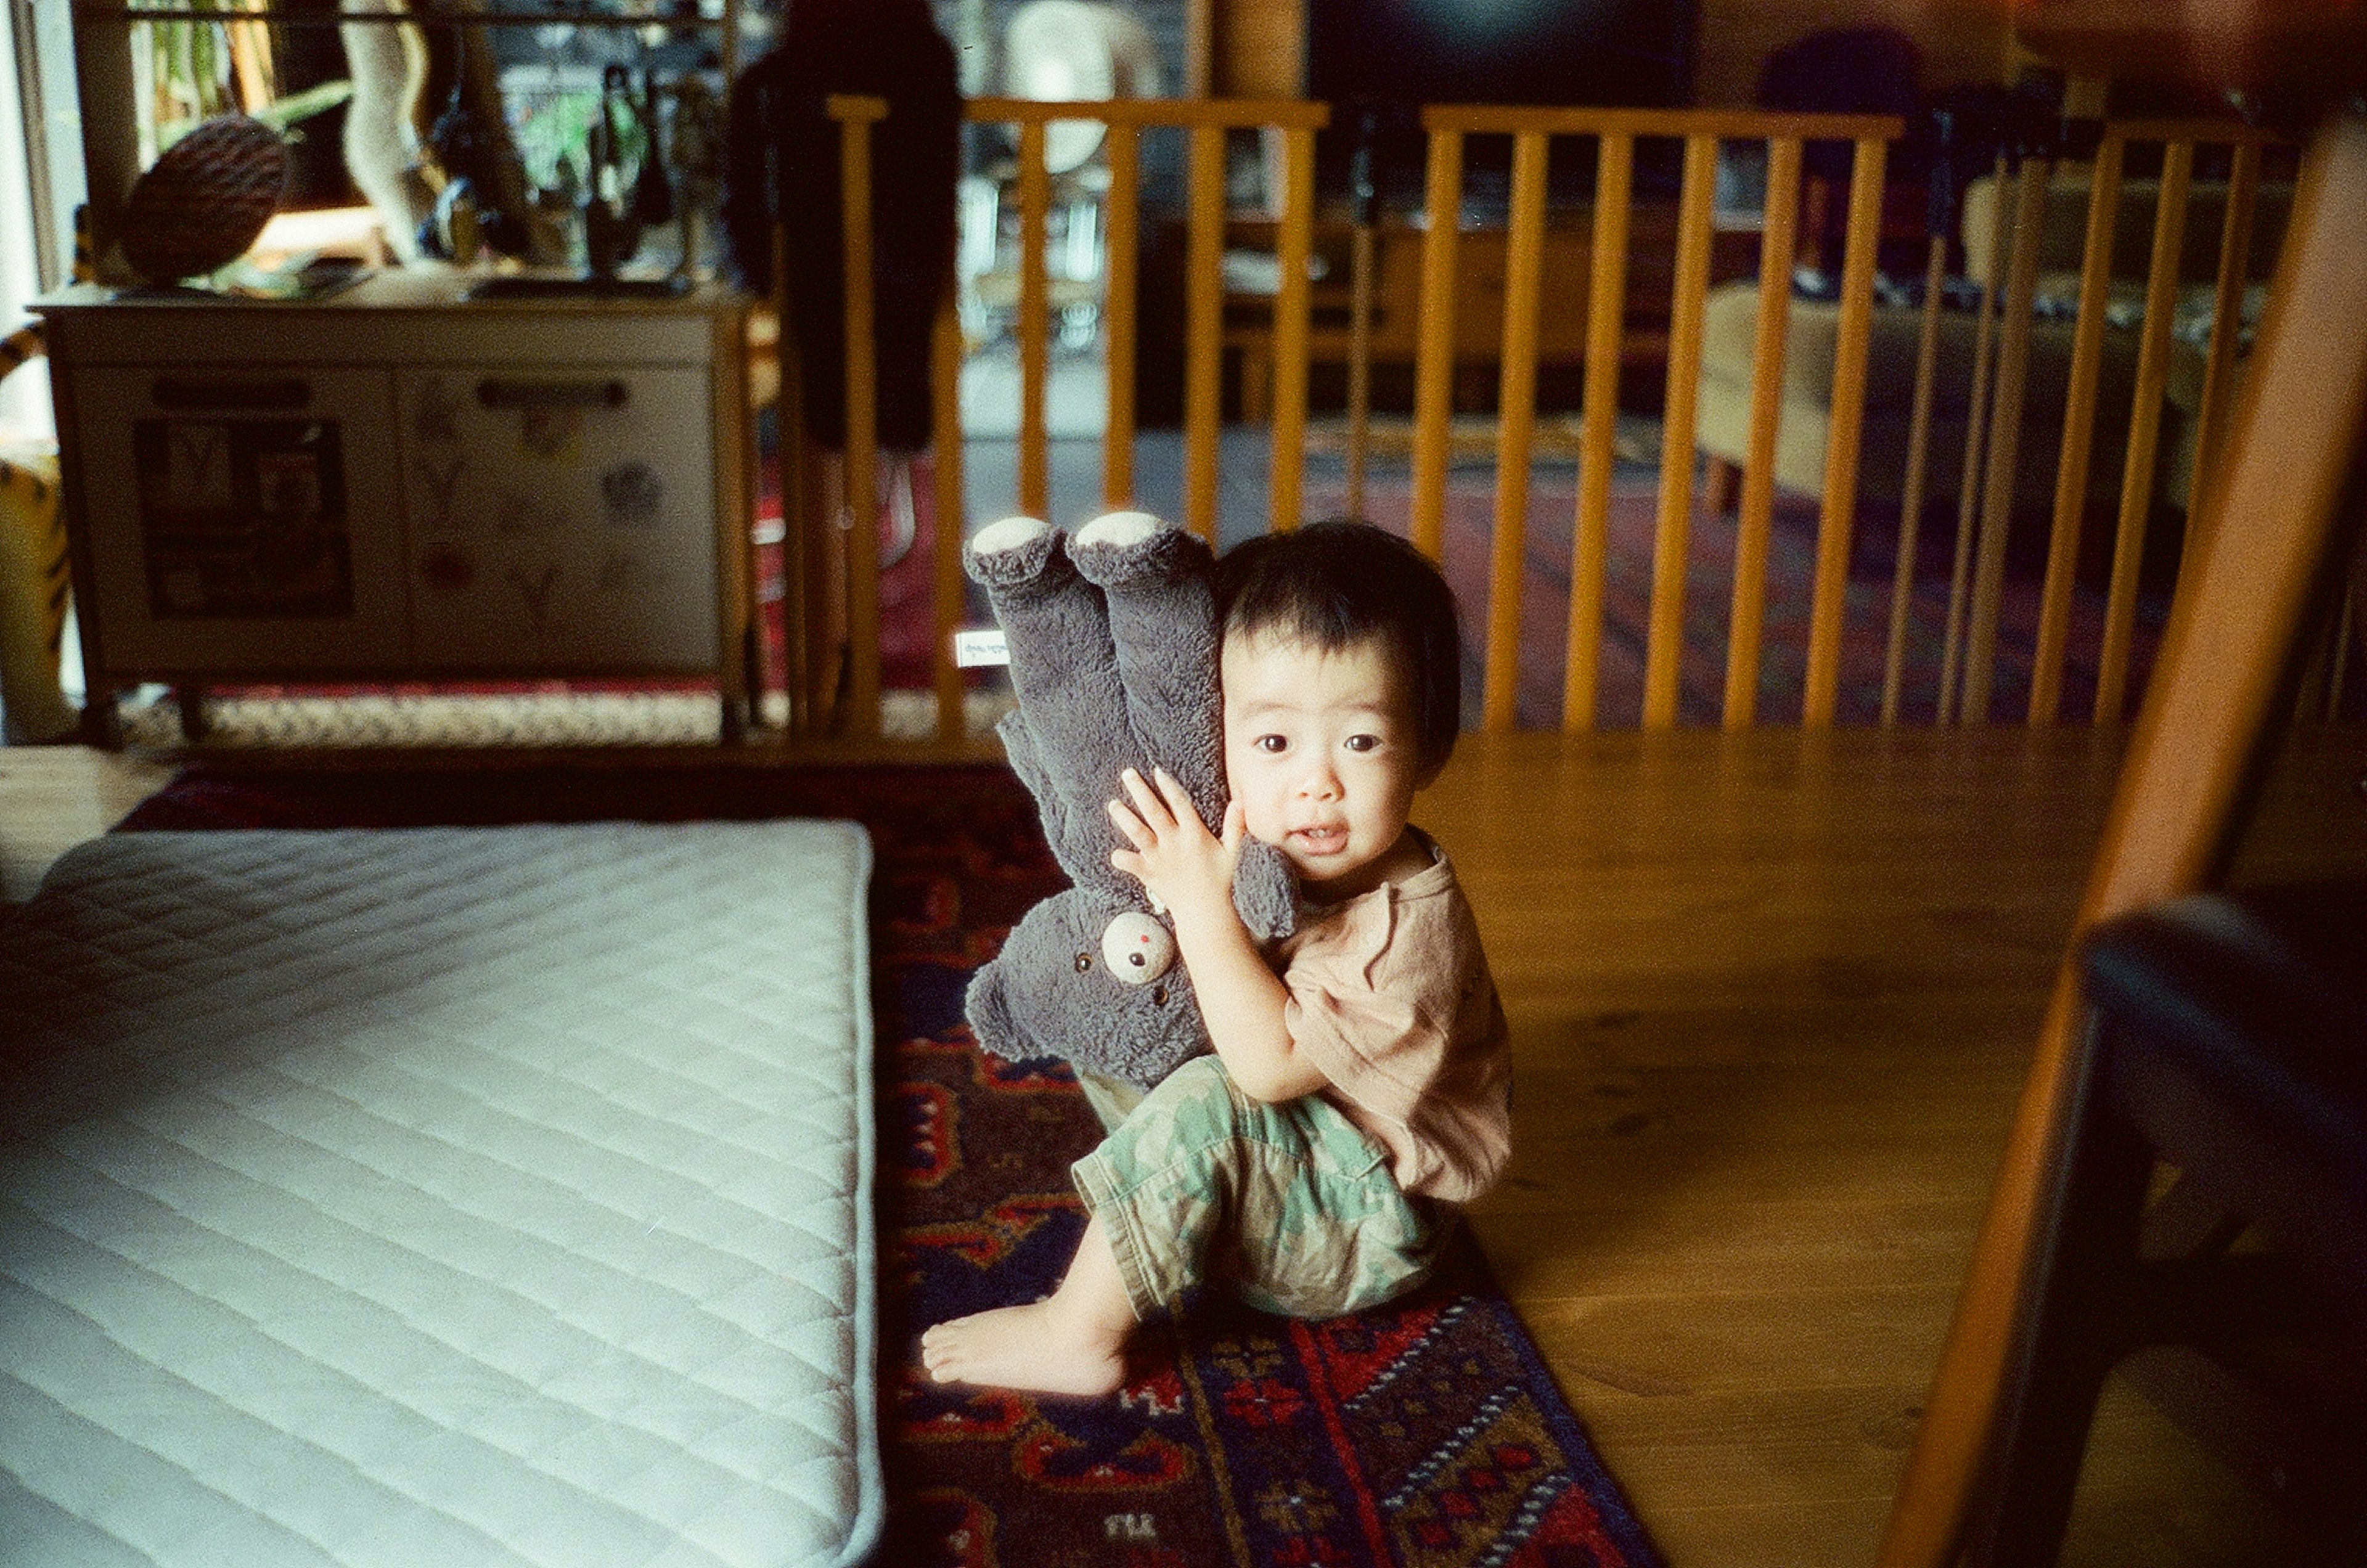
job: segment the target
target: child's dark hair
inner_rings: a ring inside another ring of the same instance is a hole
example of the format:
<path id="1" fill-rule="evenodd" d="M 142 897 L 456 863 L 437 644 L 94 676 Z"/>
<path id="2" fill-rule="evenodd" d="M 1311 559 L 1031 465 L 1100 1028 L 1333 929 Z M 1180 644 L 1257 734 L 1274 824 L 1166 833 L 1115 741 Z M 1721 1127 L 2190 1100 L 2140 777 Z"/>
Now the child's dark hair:
<path id="1" fill-rule="evenodd" d="M 1437 567 L 1405 539 L 1361 520 L 1337 517 L 1291 531 L 1252 537 L 1229 549 L 1217 562 L 1215 588 L 1218 618 L 1225 636 L 1279 632 L 1332 653 L 1376 637 L 1407 676 L 1411 688 L 1424 773 L 1434 773 L 1451 755 L 1461 724 L 1461 641 L 1454 594 Z"/>

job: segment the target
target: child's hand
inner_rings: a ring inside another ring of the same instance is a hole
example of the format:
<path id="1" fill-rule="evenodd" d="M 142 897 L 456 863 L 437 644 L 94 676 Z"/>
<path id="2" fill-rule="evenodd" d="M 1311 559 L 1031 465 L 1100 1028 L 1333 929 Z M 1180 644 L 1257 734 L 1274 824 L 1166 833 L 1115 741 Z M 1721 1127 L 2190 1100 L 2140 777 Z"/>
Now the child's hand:
<path id="1" fill-rule="evenodd" d="M 1115 799 L 1107 807 L 1116 829 L 1134 847 L 1112 852 L 1111 864 L 1136 878 L 1182 920 L 1230 910 L 1232 882 L 1245 839 L 1245 815 L 1240 801 L 1229 803 L 1220 828 L 1221 837 L 1210 833 L 1183 786 L 1162 769 L 1154 769 L 1156 790 L 1130 767 L 1120 777 L 1134 807 Z"/>

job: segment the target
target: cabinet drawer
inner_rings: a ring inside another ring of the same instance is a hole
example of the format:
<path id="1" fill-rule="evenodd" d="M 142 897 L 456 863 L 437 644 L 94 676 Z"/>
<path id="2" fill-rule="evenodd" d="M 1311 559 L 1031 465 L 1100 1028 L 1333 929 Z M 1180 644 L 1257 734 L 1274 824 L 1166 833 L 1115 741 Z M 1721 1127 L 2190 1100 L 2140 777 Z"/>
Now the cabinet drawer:
<path id="1" fill-rule="evenodd" d="M 78 367 L 70 371 L 90 561 L 107 666 L 117 673 L 310 674 L 357 671 L 401 661 L 408 649 L 390 376 L 379 370 L 255 365 L 191 368 Z"/>
<path id="2" fill-rule="evenodd" d="M 515 670 L 545 672 L 701 672 L 719 663 L 708 384 L 705 371 L 690 367 L 524 367 L 512 365 L 405 367 L 396 371 L 403 451 L 402 480 L 415 661 L 424 670 Z"/>

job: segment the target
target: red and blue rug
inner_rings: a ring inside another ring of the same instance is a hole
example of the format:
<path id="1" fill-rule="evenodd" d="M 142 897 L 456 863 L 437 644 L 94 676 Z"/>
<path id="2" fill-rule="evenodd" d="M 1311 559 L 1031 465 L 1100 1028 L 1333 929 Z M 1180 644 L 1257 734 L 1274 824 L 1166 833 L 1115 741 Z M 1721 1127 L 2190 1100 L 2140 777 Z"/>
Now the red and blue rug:
<path id="1" fill-rule="evenodd" d="M 1084 1219 L 1066 1168 L 1098 1140 L 1099 1126 L 1064 1067 L 1008 1064 L 980 1053 L 961 1017 L 966 982 L 1030 905 L 1062 884 L 1026 795 L 1002 768 L 797 770 L 702 766 L 321 773 L 188 770 L 132 814 L 123 830 L 828 816 L 863 821 L 877 850 L 871 904 L 874 1008 L 879 1032 L 884 1343 L 890 1524 L 878 1563 L 1142 1568 L 1501 1565 L 1508 1568 L 1641 1568 L 1659 1561 L 1475 1248 L 1422 1292 L 1378 1313 L 1307 1323 L 1217 1306 L 1146 1337 L 1137 1380 L 1115 1400 L 1084 1401 L 935 1386 L 920 1372 L 917 1337 L 929 1323 L 1048 1293 L 1070 1257 Z"/>

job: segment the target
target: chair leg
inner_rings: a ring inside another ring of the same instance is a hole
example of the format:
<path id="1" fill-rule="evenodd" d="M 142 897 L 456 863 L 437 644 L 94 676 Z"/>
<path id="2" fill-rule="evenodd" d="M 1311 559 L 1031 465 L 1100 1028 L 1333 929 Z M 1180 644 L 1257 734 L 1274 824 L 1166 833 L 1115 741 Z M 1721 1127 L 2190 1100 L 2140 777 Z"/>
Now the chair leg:
<path id="1" fill-rule="evenodd" d="M 2283 679 L 2322 578 L 2345 558 L 2357 517 L 2337 515 L 2357 455 L 2367 397 L 2367 272 L 2357 262 L 2367 231 L 2367 116 L 2332 118 L 2314 140 L 2239 416 L 2223 457 L 2225 481 L 2204 499 L 2231 526 L 2208 520 L 2197 570 L 2182 583 L 2073 933 L 2074 946 L 2097 921 L 2203 886 L 2222 867 L 2259 765 Z M 2012 1349 L 2022 1333 L 2029 1272 L 2037 1258 L 2047 1154 L 2067 1128 L 2078 1017 L 2077 975 L 2067 959 L 2056 987 L 1991 1202 L 1879 1555 L 1880 1568 L 1945 1568 L 1963 1541 L 1977 1482 L 1994 1450 Z"/>
<path id="2" fill-rule="evenodd" d="M 2096 1404 L 2108 1371 L 2133 1346 L 2130 1325 L 2139 1318 L 2137 1240 L 2153 1160 L 2149 1148 L 2110 1111 L 2102 1086 L 2101 1060 L 2110 1043 L 2091 1025 L 2079 1049 L 2069 1132 L 2052 1168 L 2043 1205 L 2024 1329 L 2006 1367 L 1991 1476 L 1967 1526 L 1967 1568 L 2033 1568 L 2055 1562 L 2070 1512 Z"/>

